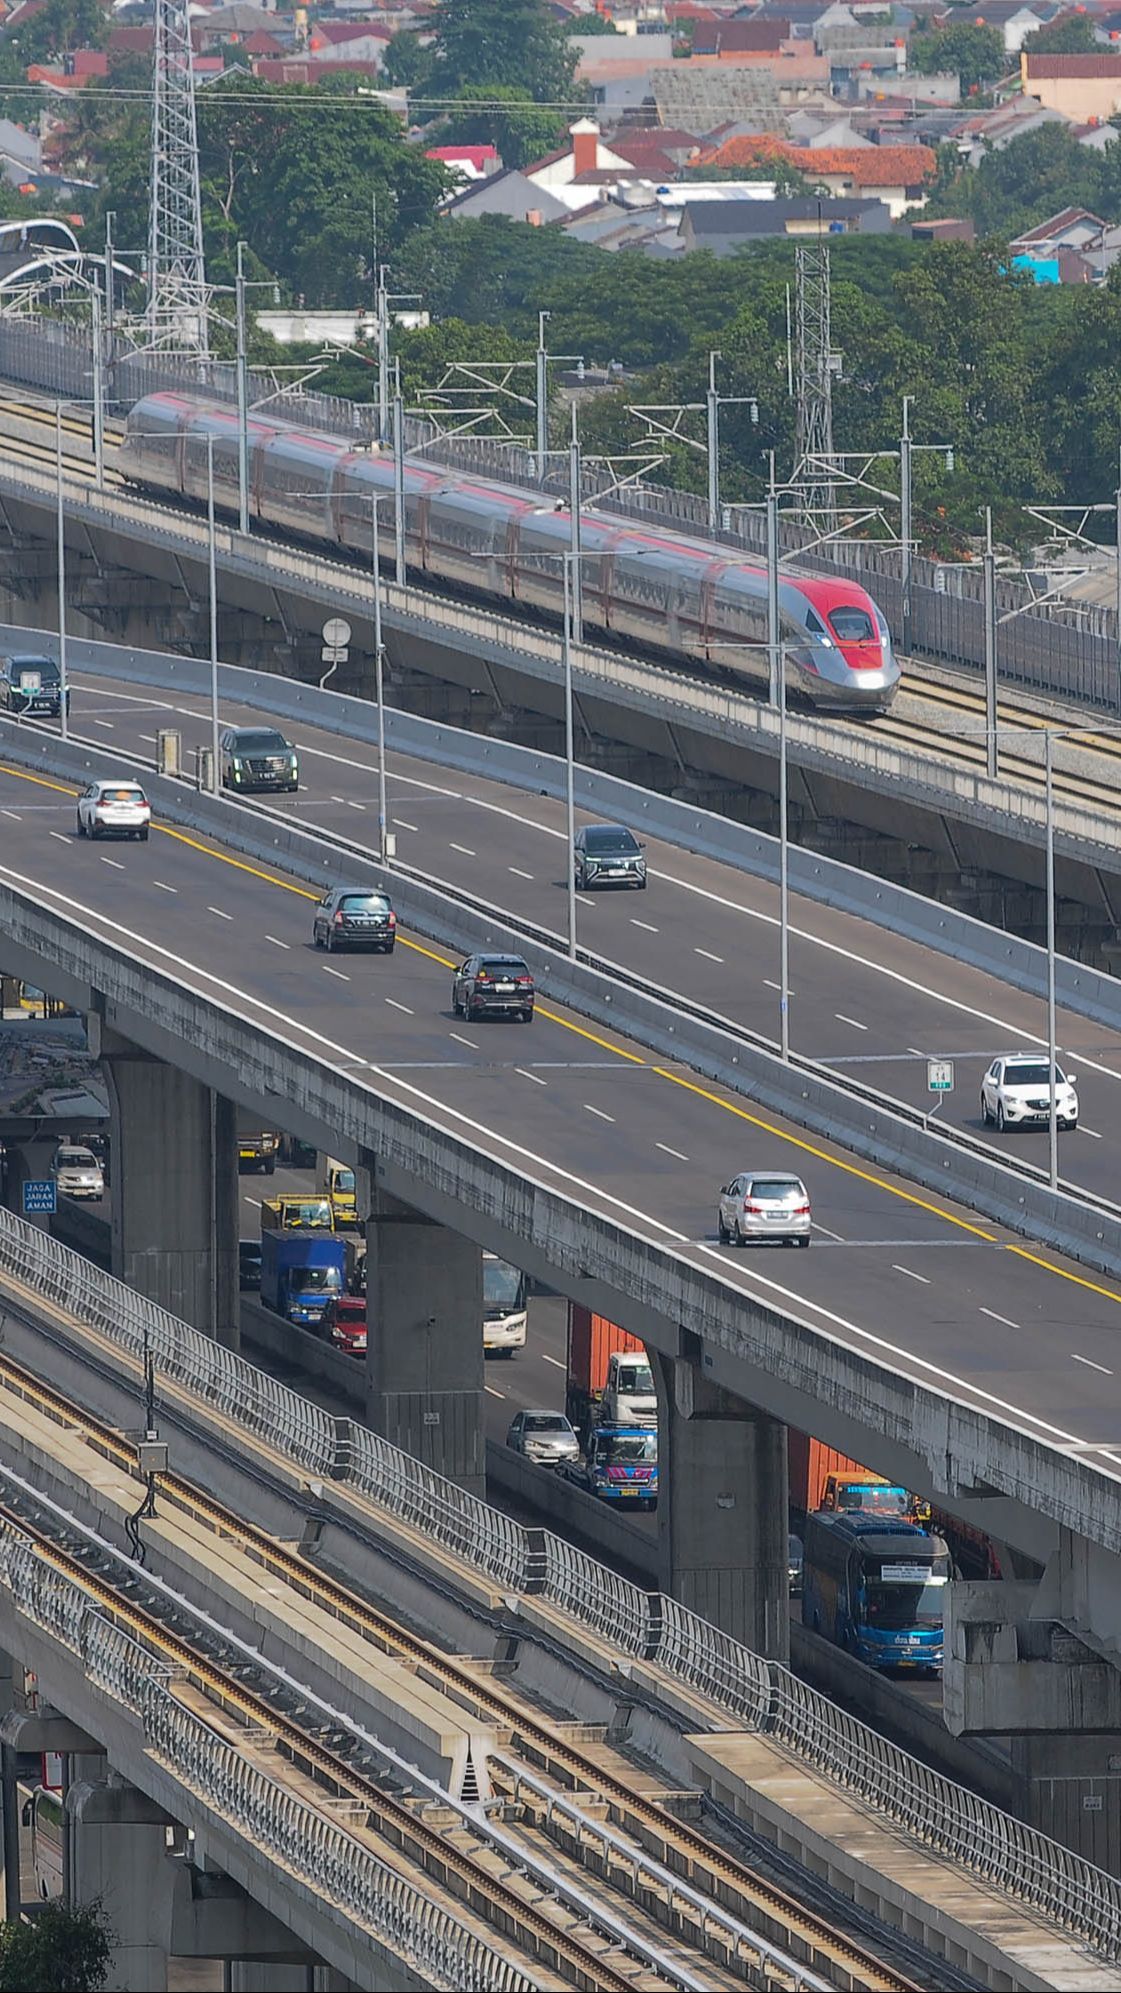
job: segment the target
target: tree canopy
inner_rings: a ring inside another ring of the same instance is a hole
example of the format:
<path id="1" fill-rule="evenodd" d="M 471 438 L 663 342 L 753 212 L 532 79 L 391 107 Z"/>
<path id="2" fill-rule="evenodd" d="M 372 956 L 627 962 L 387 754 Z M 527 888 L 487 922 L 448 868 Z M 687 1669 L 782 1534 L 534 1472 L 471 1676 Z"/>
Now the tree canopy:
<path id="1" fill-rule="evenodd" d="M 1026 36 L 1022 45 L 1024 52 L 1030 54 L 1074 54 L 1099 52 L 1100 45 L 1096 40 L 1093 21 L 1089 15 L 1070 13 L 1059 17 L 1053 22 Z"/>
<path id="2" fill-rule="evenodd" d="M 1004 49 L 1003 37 L 996 29 L 963 23 L 913 36 L 910 48 L 911 67 L 922 74 L 955 74 L 959 77 L 962 93 L 969 94 L 997 81 L 1010 65 Z"/>
<path id="3" fill-rule="evenodd" d="M 567 127 L 564 115 L 534 102 L 527 92 L 511 85 L 478 84 L 465 86 L 439 125 L 431 128 L 432 144 L 494 144 L 505 166 L 519 168 L 539 159 L 556 148 L 563 140 Z"/>
<path id="4" fill-rule="evenodd" d="M 71 1909 L 59 1901 L 48 1901 L 42 1905 L 33 1921 L 15 1920 L 0 1924 L 0 1993 L 97 1993 L 105 1984 L 112 1956 L 112 1935 L 99 1903 Z"/>
<path id="5" fill-rule="evenodd" d="M 577 55 L 543 0 L 439 0 L 431 16 L 433 65 L 426 94 L 444 102 L 460 97 L 467 87 L 482 85 L 512 87 L 538 103 L 562 106 L 571 101 Z"/>

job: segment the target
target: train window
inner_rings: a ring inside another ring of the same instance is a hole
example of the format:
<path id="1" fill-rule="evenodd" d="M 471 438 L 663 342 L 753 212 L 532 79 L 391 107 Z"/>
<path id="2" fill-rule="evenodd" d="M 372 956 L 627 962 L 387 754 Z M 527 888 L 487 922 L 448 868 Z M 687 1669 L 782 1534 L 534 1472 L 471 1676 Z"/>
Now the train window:
<path id="1" fill-rule="evenodd" d="M 851 605 L 837 606 L 830 612 L 829 621 L 839 642 L 865 642 L 875 640 L 876 633 L 871 617 L 864 609 Z"/>
<path id="2" fill-rule="evenodd" d="M 812 608 L 807 610 L 806 625 L 807 630 L 814 636 L 820 639 L 825 646 L 832 647 L 832 640 L 827 632 L 824 624 Z"/>

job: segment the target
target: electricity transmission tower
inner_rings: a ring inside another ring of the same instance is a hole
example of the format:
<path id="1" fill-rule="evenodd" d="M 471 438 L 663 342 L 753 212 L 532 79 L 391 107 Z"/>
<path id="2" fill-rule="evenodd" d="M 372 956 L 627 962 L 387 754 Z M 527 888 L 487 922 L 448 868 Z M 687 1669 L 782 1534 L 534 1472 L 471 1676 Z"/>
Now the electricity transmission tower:
<path id="1" fill-rule="evenodd" d="M 193 65 L 188 0 L 155 0 L 150 199 L 147 334 L 151 346 L 205 355 L 208 350 L 207 295 L 205 277 Z"/>
<path id="2" fill-rule="evenodd" d="M 806 511 L 828 532 L 836 526 L 836 501 L 833 480 L 832 382 L 840 363 L 831 346 L 831 288 L 830 251 L 820 237 L 796 248 L 796 466 L 794 478 L 803 484 Z"/>

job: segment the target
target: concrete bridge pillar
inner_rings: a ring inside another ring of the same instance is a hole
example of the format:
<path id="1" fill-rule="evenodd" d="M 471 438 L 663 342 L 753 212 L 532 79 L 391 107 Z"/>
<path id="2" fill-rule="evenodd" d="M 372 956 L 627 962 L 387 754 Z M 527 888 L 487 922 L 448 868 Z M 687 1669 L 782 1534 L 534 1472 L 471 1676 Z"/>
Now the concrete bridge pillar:
<path id="1" fill-rule="evenodd" d="M 115 1940 L 108 1982 L 122 1993 L 161 1993 L 166 1989 L 173 1892 L 176 1864 L 168 1848 L 169 1817 L 152 1800 L 112 1772 L 92 1778 L 79 1777 L 68 1784 L 65 1805 L 67 1898 L 75 1907 L 100 1899 Z"/>
<path id="2" fill-rule="evenodd" d="M 786 1431 L 785 1425 L 707 1381 L 693 1360 L 670 1357 L 650 1351 L 659 1399 L 659 1540 L 661 1589 L 762 1655 L 786 1662 L 789 1656 Z"/>
<path id="3" fill-rule="evenodd" d="M 482 1258 L 480 1249 L 456 1233 L 430 1221 L 382 1191 L 375 1191 L 367 1228 L 367 1421 L 373 1430 L 474 1494 L 485 1494 L 485 1447 L 483 1429 Z"/>
<path id="4" fill-rule="evenodd" d="M 239 1336 L 237 1129 L 235 1105 L 178 1069 L 116 1039 L 102 1054 L 110 1092 L 113 1169 L 112 1192 L 112 1273 L 197 1328 L 236 1349 Z"/>

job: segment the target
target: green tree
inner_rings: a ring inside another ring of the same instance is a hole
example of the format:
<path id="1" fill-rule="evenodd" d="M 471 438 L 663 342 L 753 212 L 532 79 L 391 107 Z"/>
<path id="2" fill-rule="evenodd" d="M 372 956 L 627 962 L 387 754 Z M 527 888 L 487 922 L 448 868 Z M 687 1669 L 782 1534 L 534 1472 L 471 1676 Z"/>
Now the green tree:
<path id="1" fill-rule="evenodd" d="M 423 91 L 430 81 L 435 58 L 414 30 L 401 30 L 392 36 L 386 50 L 381 73 L 382 81 L 390 87 L 412 91 Z"/>
<path id="2" fill-rule="evenodd" d="M 965 214 L 973 217 L 979 236 L 1008 238 L 1068 205 L 1082 205 L 1094 210 L 1104 201 L 1109 219 L 1118 211 L 1108 205 L 1110 184 L 1119 178 L 1109 156 L 1081 146 L 1065 124 L 1051 123 L 1019 136 L 1003 148 L 989 152 L 974 171 L 963 167 L 943 178 L 941 154 L 939 176 L 931 192 L 927 210 L 933 214 Z"/>
<path id="3" fill-rule="evenodd" d="M 535 103 L 526 91 L 512 86 L 481 83 L 465 87 L 433 135 L 434 144 L 494 144 L 505 166 L 519 168 L 543 157 L 562 143 L 567 128 L 565 118 Z"/>
<path id="4" fill-rule="evenodd" d="M 430 87 L 433 98 L 447 100 L 459 97 L 463 90 L 482 79 L 519 89 L 537 102 L 560 106 L 572 101 L 577 52 L 552 18 L 544 0 L 440 0 L 432 15 L 434 65 Z"/>
<path id="5" fill-rule="evenodd" d="M 112 1957 L 113 1937 L 99 1902 L 72 1909 L 59 1902 L 47 1901 L 32 1922 L 17 1920 L 0 1924 L 0 1993 L 95 1993 L 105 1985 Z"/>
<path id="6" fill-rule="evenodd" d="M 1029 54 L 1076 54 L 1101 52 L 1095 36 L 1093 23 L 1090 16 L 1070 13 L 1025 37 L 1022 50 Z"/>
<path id="7" fill-rule="evenodd" d="M 915 35 L 911 41 L 910 58 L 912 68 L 923 74 L 957 73 L 964 94 L 981 89 L 999 79 L 1009 65 L 1001 34 L 994 29 L 970 24 L 959 24 L 941 30 Z"/>

